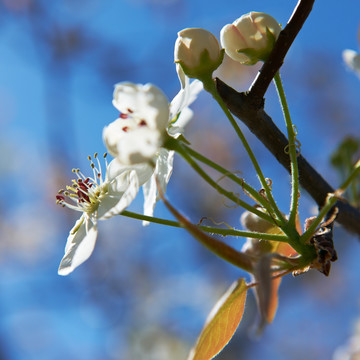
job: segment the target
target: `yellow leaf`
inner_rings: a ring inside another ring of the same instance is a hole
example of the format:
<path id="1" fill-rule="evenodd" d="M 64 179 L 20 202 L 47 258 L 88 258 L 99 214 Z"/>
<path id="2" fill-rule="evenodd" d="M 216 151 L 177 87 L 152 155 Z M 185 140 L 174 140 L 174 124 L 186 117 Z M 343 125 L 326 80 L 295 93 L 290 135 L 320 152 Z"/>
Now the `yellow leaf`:
<path id="1" fill-rule="evenodd" d="M 195 346 L 189 354 L 188 360 L 209 360 L 216 356 L 228 343 L 234 334 L 242 318 L 245 304 L 247 289 L 244 279 L 239 279 L 238 281 L 234 282 L 224 295 L 219 300 L 210 313 Z"/>

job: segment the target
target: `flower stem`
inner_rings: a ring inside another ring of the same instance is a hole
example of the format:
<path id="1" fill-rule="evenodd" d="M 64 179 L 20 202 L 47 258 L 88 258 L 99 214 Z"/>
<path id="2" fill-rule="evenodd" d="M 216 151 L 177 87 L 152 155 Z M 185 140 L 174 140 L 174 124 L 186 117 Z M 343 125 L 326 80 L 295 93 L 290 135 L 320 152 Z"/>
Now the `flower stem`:
<path id="1" fill-rule="evenodd" d="M 200 79 L 203 83 L 204 89 L 210 93 L 217 102 L 226 115 L 243 145 L 254 167 L 259 179 L 261 184 L 265 191 L 267 197 L 272 209 L 272 215 L 275 215 L 282 225 L 286 224 L 286 220 L 278 208 L 276 203 L 272 195 L 271 190 L 267 181 L 264 176 L 255 156 L 246 139 L 240 128 L 231 113 L 226 106 L 222 99 L 217 92 L 215 84 L 212 78 L 209 76 L 208 78 Z"/>
<path id="2" fill-rule="evenodd" d="M 221 186 L 210 177 L 197 163 L 188 153 L 186 149 L 178 141 L 174 139 L 169 137 L 166 143 L 166 148 L 174 150 L 180 154 L 183 158 L 205 181 L 221 194 L 225 196 L 236 204 L 240 206 L 273 224 L 274 222 L 273 218 L 269 215 L 255 208 L 239 198 L 240 197 L 235 196 L 234 193 L 228 191 Z M 280 225 L 275 223 L 278 227 Z"/>
<path id="3" fill-rule="evenodd" d="M 334 194 L 329 194 L 327 198 L 326 203 L 322 208 L 316 218 L 311 224 L 308 228 L 300 237 L 300 242 L 302 243 L 306 243 L 314 234 L 325 216 L 333 206 L 334 206 L 338 199 Z"/>
<path id="4" fill-rule="evenodd" d="M 296 140 L 296 136 L 293 125 L 291 119 L 290 114 L 285 95 L 279 71 L 277 72 L 274 78 L 274 81 L 278 94 L 284 117 L 286 125 L 288 136 L 289 146 L 288 144 L 288 149 L 291 165 L 291 177 L 292 189 L 290 210 L 289 219 L 289 223 L 295 227 L 296 218 L 298 211 L 299 189 L 299 178 L 297 158 Z"/>
<path id="5" fill-rule="evenodd" d="M 342 192 L 344 192 L 348 186 L 352 183 L 359 174 L 360 172 L 360 160 L 358 160 L 349 176 L 348 177 L 341 186 L 339 190 Z"/>
<path id="6" fill-rule="evenodd" d="M 233 173 L 199 153 L 193 149 L 188 146 L 183 145 L 183 147 L 191 156 L 219 172 L 239 185 L 243 188 L 244 192 L 248 194 L 252 198 L 260 205 L 266 209 L 270 214 L 272 209 L 269 203 L 266 198 L 261 195 L 258 191 L 244 181 L 244 179 L 240 178 Z"/>
<path id="7" fill-rule="evenodd" d="M 307 242 L 313 235 L 320 224 L 322 220 L 328 212 L 335 204 L 339 200 L 339 196 L 344 193 L 347 188 L 352 182 L 360 173 L 360 159 L 355 165 L 352 171 L 348 177 L 340 187 L 335 193 L 329 193 L 327 197 L 325 205 L 323 206 L 315 220 L 311 224 L 307 230 L 301 235 L 300 240 L 303 243 Z"/>
<path id="8" fill-rule="evenodd" d="M 272 234 L 251 232 L 245 231 L 241 231 L 234 229 L 226 229 L 218 228 L 207 226 L 198 225 L 198 228 L 205 232 L 213 234 L 217 234 L 223 236 L 235 236 L 240 237 L 255 238 L 283 242 L 287 242 L 287 235 Z M 120 215 L 127 217 L 139 220 L 146 221 L 163 225 L 180 228 L 184 226 L 180 222 L 158 218 L 156 217 L 148 216 L 128 211 L 123 211 Z"/>

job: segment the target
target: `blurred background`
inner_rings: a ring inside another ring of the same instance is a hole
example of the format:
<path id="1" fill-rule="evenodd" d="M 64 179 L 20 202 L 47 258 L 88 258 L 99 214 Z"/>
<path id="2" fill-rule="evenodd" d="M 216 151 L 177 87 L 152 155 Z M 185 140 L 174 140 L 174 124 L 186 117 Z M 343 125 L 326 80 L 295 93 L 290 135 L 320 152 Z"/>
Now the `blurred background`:
<path id="1" fill-rule="evenodd" d="M 222 27 L 249 11 L 266 11 L 285 26 L 296 4 L 296 0 L 225 0 L 221 1 L 181 0 L 0 0 L 0 360 L 82 359 L 93 360 L 140 360 L 185 359 L 213 305 L 234 280 L 247 275 L 220 260 L 203 248 L 185 232 L 152 224 L 144 229 L 138 221 L 120 216 L 99 224 L 99 236 L 94 255 L 67 278 L 58 276 L 57 271 L 68 233 L 79 214 L 55 205 L 55 193 L 70 182 L 73 166 L 90 175 L 88 155 L 105 152 L 101 134 L 103 127 L 119 116 L 111 103 L 114 84 L 124 80 L 140 83 L 151 82 L 160 87 L 171 100 L 180 89 L 173 62 L 173 48 L 177 32 L 186 27 L 204 27 L 218 36 Z M 345 138 L 351 137 L 356 150 L 360 133 L 360 80 L 343 65 L 341 54 L 345 48 L 358 50 L 358 29 L 360 21 L 360 4 L 352 0 L 316 1 L 313 11 L 289 53 L 281 72 L 293 119 L 297 127 L 302 153 L 335 188 L 342 177 L 330 163 L 331 156 Z M 277 359 L 339 360 L 352 359 L 350 347 L 360 346 L 358 319 L 360 315 L 359 263 L 360 249 L 358 238 L 336 226 L 335 244 L 339 257 L 327 279 L 315 270 L 297 278 L 289 276 L 283 281 L 280 291 L 280 306 L 274 322 L 259 339 L 254 334 L 257 312 L 253 295 L 249 293 L 244 318 L 235 336 L 218 359 Z M 193 106 L 194 117 L 185 134 L 196 149 L 229 169 L 240 172 L 253 186 L 259 187 L 249 162 L 225 118 L 207 94 L 202 94 Z M 237 228 L 242 210 L 234 207 L 207 187 L 177 156 L 167 195 L 172 203 L 195 223 L 205 216 L 209 219 L 204 224 L 223 221 Z M 274 194 L 282 210 L 287 213 L 290 199 L 289 176 L 258 141 L 244 128 L 266 176 L 272 179 Z M 260 67 L 240 66 L 228 60 L 216 74 L 239 91 L 246 91 Z M 266 109 L 280 128 L 284 129 L 280 108 L 272 85 L 266 96 Z M 301 198 L 300 216 L 302 221 L 316 213 L 316 204 L 303 192 Z M 245 239 L 228 238 L 223 240 L 240 250 Z M 160 202 L 154 216 L 172 219 Z M 141 212 L 142 207 L 141 193 L 128 210 Z"/>

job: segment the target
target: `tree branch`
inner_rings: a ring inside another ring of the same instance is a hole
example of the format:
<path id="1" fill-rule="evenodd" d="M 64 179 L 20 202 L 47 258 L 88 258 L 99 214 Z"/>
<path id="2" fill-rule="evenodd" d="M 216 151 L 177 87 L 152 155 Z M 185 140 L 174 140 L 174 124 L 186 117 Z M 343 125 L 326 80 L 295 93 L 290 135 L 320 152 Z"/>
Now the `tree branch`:
<path id="1" fill-rule="evenodd" d="M 290 162 L 289 157 L 285 150 L 288 145 L 288 141 L 284 134 L 281 132 L 264 110 L 262 106 L 254 106 L 254 103 L 249 98 L 249 94 L 238 92 L 217 78 L 216 80 L 217 91 L 231 112 L 243 122 L 268 149 L 283 166 L 290 172 Z M 308 162 L 301 154 L 298 158 L 299 176 L 300 184 L 312 197 L 321 208 L 324 204 L 328 193 L 334 192 L 334 190 Z M 343 225 L 347 230 L 360 235 L 360 212 L 346 202 L 338 202 L 337 205 L 339 209 L 339 214 L 336 221 Z"/>

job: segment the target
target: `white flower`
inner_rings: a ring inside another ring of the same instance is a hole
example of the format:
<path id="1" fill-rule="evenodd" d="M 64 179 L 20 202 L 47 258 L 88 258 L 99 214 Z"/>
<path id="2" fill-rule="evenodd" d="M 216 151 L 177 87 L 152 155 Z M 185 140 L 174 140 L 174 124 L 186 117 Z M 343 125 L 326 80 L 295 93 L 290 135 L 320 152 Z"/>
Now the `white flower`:
<path id="1" fill-rule="evenodd" d="M 72 181 L 72 186 L 67 186 L 66 190 L 60 190 L 56 197 L 57 203 L 83 213 L 69 233 L 65 250 L 65 254 L 60 264 L 58 272 L 59 275 L 67 275 L 89 258 L 93 251 L 96 242 L 97 234 L 97 221 L 106 219 L 119 214 L 131 203 L 137 194 L 140 186 L 149 179 L 152 173 L 152 169 L 148 164 L 135 165 L 130 167 L 121 165 L 114 160 L 108 165 L 106 162 L 106 174 L 103 179 L 101 165 L 95 153 L 96 166 L 92 161 L 93 177 L 85 177 L 79 169 L 73 170 L 78 179 Z"/>
<path id="2" fill-rule="evenodd" d="M 346 49 L 348 50 L 344 50 L 342 55 L 343 57 L 343 59 L 347 66 L 353 71 L 360 77 L 360 54 L 353 50 Z"/>
<path id="3" fill-rule="evenodd" d="M 183 134 L 185 125 L 191 120 L 193 114 L 192 110 L 188 106 L 192 104 L 203 87 L 201 82 L 197 80 L 190 83 L 189 78 L 185 75 L 184 82 L 184 86 L 174 98 L 169 106 L 170 110 L 170 116 L 167 131 L 169 135 L 175 138 Z M 174 151 L 170 151 L 164 148 L 160 148 L 155 163 L 155 169 L 153 175 L 148 182 L 143 185 L 144 201 L 144 214 L 148 216 L 153 216 L 155 206 L 159 198 L 156 182 L 156 178 L 164 194 L 172 173 L 173 165 Z M 146 225 L 149 223 L 145 222 L 142 224 Z"/>
<path id="4" fill-rule="evenodd" d="M 152 84 L 140 85 L 142 84 L 123 83 L 117 84 L 115 88 L 113 104 L 121 113 L 119 118 L 104 128 L 103 138 L 109 152 L 115 157 L 118 162 L 125 165 L 138 164 L 146 164 L 153 166 L 153 176 L 143 185 L 144 199 L 144 215 L 152 216 L 158 197 L 156 177 L 164 193 L 172 172 L 174 152 L 164 148 L 163 143 L 166 133 L 175 138 L 182 134 L 184 127 L 192 116 L 192 112 L 188 107 L 196 98 L 197 94 L 202 90 L 202 83 L 194 80 L 190 85 L 189 79 L 186 75 L 183 79 L 182 88 L 170 104 L 163 93 Z"/>
<path id="5" fill-rule="evenodd" d="M 221 29 L 220 40 L 222 45 L 225 50 L 226 54 L 234 60 L 247 65 L 252 65 L 259 61 L 265 61 L 269 55 L 278 36 L 281 30 L 279 23 L 274 18 L 267 14 L 259 12 L 251 12 L 240 17 L 231 24 L 226 25 Z"/>
<path id="6" fill-rule="evenodd" d="M 160 89 L 151 84 L 134 84 L 125 82 L 117 84 L 114 91 L 113 104 L 121 113 L 119 118 L 103 129 L 103 138 L 106 146 L 110 154 L 118 159 L 119 162 L 125 165 L 130 165 L 152 161 L 162 143 L 162 141 L 169 119 L 169 105 L 167 99 Z"/>

